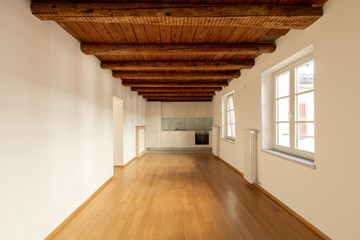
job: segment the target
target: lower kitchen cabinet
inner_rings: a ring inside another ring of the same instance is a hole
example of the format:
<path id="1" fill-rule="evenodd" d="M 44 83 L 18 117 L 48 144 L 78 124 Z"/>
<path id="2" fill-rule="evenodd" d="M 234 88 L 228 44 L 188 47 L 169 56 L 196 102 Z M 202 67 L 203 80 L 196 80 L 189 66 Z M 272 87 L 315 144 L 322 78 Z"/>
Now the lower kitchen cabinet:
<path id="1" fill-rule="evenodd" d="M 184 148 L 188 147 L 188 132 L 186 131 L 176 131 L 175 133 L 174 131 L 175 137 L 175 147 L 178 148 Z"/>
<path id="2" fill-rule="evenodd" d="M 171 147 L 175 147 L 175 132 L 173 131 L 161 131 L 161 135 L 160 133 L 161 138 L 160 143 L 161 141 L 161 147 L 165 147 L 167 148 Z"/>

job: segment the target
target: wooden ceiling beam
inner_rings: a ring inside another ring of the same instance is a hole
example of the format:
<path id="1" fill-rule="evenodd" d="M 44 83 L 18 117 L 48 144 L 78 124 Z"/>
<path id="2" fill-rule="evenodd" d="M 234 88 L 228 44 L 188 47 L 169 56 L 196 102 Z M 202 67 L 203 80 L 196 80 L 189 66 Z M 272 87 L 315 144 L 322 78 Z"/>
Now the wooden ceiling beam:
<path id="1" fill-rule="evenodd" d="M 175 99 L 171 100 L 167 99 L 147 99 L 148 102 L 158 101 L 165 102 L 212 102 L 212 99 L 203 100 L 193 99 Z"/>
<path id="2" fill-rule="evenodd" d="M 312 7 L 323 7 L 324 5 L 328 0 L 313 0 L 312 5 Z"/>
<path id="3" fill-rule="evenodd" d="M 224 87 L 228 86 L 228 83 L 226 82 L 212 83 L 198 83 L 194 82 L 188 83 L 189 82 L 183 83 L 161 83 L 155 82 L 151 83 L 147 82 L 130 82 L 122 81 L 122 85 L 124 86 L 133 87 L 149 87 L 156 88 L 154 87 L 164 88 L 162 87 L 170 88 L 189 87 Z"/>
<path id="4" fill-rule="evenodd" d="M 141 79 L 122 78 L 120 79 L 124 82 L 132 82 L 137 83 L 135 82 L 150 83 L 154 82 L 159 83 L 184 83 L 188 82 L 207 83 L 215 83 L 222 82 L 226 81 L 227 82 L 231 80 L 232 79 L 216 78 L 211 78 L 207 79 L 205 78 L 201 79 L 193 78 L 183 78 L 163 79 L 154 79 L 156 78 L 146 79 L 147 78 Z"/>
<path id="5" fill-rule="evenodd" d="M 178 96 L 153 96 L 155 97 L 147 96 L 143 96 L 143 98 L 151 100 L 157 99 L 155 100 L 186 100 L 184 99 L 191 100 L 189 99 L 196 100 L 212 100 L 213 98 L 214 97 L 210 97 L 204 96 L 206 97 L 190 96 L 186 96 L 182 97 Z"/>
<path id="6" fill-rule="evenodd" d="M 141 92 L 153 92 L 151 93 L 159 92 L 204 92 L 212 92 L 221 91 L 223 87 L 182 87 L 178 88 L 156 87 L 132 87 L 131 89 L 132 91 Z"/>
<path id="7" fill-rule="evenodd" d="M 167 61 L 143 62 L 137 62 L 139 61 L 127 62 L 122 61 L 114 62 L 101 62 L 101 69 L 107 69 L 121 71 L 215 71 L 230 70 L 249 69 L 253 67 L 256 61 L 252 60 L 226 61 Z"/>
<path id="8" fill-rule="evenodd" d="M 33 1 L 31 4 L 31 12 L 41 20 L 53 20 L 59 22 L 92 22 L 115 23 L 146 24 L 156 25 L 219 26 L 245 27 L 268 28 L 293 29 L 304 29 L 316 21 L 323 15 L 323 11 L 321 7 L 282 5 L 258 4 L 175 4 L 153 3 L 115 3 L 104 2 L 90 3 L 53 1 L 47 2 Z M 320 5 L 315 1 L 314 6 Z"/>
<path id="9" fill-rule="evenodd" d="M 136 45 L 128 44 L 104 44 L 82 43 L 81 46 L 81 50 L 84 54 L 101 56 L 102 55 L 118 55 L 125 56 L 129 55 L 133 56 L 164 55 L 168 55 L 205 56 L 221 54 L 234 55 L 234 54 L 243 55 L 259 55 L 263 53 L 273 53 L 276 49 L 276 45 L 272 43 L 246 44 L 174 44 L 134 44 Z"/>
<path id="10" fill-rule="evenodd" d="M 240 77 L 240 71 L 234 71 L 212 72 L 123 72 L 113 71 L 113 78 L 118 78 L 130 80 L 135 79 L 139 80 L 142 79 L 151 79 L 162 80 L 160 79 L 167 80 L 173 80 L 171 79 L 179 80 L 183 80 L 185 79 L 190 80 L 194 80 L 205 79 L 203 80 L 215 79 L 222 80 L 236 78 Z"/>
<path id="11" fill-rule="evenodd" d="M 164 96 L 178 96 L 182 97 L 189 96 L 209 96 L 207 97 L 215 96 L 215 92 L 156 92 L 152 93 L 148 92 L 138 92 L 138 95 L 141 95 L 145 97 L 149 97 Z"/>

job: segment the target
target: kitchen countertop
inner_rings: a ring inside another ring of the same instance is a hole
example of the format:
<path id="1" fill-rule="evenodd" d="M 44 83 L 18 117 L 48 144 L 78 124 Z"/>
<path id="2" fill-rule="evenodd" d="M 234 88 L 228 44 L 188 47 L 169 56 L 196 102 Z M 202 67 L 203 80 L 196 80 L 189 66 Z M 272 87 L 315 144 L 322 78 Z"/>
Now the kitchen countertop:
<path id="1" fill-rule="evenodd" d="M 175 132 L 184 131 L 210 131 L 213 129 L 181 129 L 177 130 L 160 130 L 163 131 L 177 131 Z"/>

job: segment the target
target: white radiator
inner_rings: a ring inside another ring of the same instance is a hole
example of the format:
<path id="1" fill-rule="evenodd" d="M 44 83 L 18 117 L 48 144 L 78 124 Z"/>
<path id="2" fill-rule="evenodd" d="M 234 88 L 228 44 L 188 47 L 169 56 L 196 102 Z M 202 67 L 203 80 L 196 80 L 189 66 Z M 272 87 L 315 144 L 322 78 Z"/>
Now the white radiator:
<path id="1" fill-rule="evenodd" d="M 256 167 L 257 157 L 256 155 L 257 151 L 256 147 L 257 145 L 257 130 L 253 129 L 249 129 L 245 130 L 245 145 L 244 152 L 245 156 L 244 161 L 244 177 L 248 182 L 252 184 L 256 182 L 256 178 L 257 166 Z"/>
<path id="2" fill-rule="evenodd" d="M 212 152 L 215 156 L 219 156 L 220 146 L 220 127 L 218 126 L 213 126 L 212 129 Z"/>

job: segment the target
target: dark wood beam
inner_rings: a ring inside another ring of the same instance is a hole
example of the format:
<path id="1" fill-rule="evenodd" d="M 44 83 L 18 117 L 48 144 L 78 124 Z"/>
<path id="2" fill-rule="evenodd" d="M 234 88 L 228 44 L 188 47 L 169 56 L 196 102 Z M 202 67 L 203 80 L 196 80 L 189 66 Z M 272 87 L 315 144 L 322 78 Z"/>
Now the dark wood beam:
<path id="1" fill-rule="evenodd" d="M 178 96 L 182 97 L 189 96 L 206 96 L 210 97 L 215 95 L 215 93 L 213 92 L 156 92 L 152 93 L 148 92 L 138 92 L 138 95 L 141 95 L 145 97 L 149 97 L 164 96 Z"/>
<path id="2" fill-rule="evenodd" d="M 161 25 L 182 25 L 205 26 L 221 26 L 244 27 L 269 28 L 292 29 L 304 29 L 313 23 L 323 15 L 323 9 L 309 6 L 276 5 L 262 4 L 203 4 L 174 4 L 152 3 L 108 3 L 104 2 L 90 3 L 53 1 L 47 2 L 33 1 L 31 4 L 31 12 L 41 20 L 53 20 L 59 22 L 93 22 L 116 23 L 144 24 Z"/>
<path id="3" fill-rule="evenodd" d="M 191 79 L 206 79 L 204 80 L 213 79 L 220 79 L 220 80 L 236 78 L 240 77 L 240 71 L 234 71 L 212 72 L 136 72 L 123 72 L 113 71 L 113 77 L 115 78 L 128 79 L 126 80 L 136 79 L 140 80 L 141 79 L 154 79 L 158 80 L 163 79 L 174 79 L 178 80 Z"/>
<path id="4" fill-rule="evenodd" d="M 171 100 L 167 99 L 147 99 L 148 102 L 158 101 L 165 102 L 212 102 L 212 99 L 203 100 L 193 99 L 175 99 Z"/>
<path id="5" fill-rule="evenodd" d="M 212 97 L 201 97 L 187 96 L 183 97 L 177 96 L 171 97 L 173 96 L 163 96 L 147 97 L 143 96 L 143 98 L 152 100 L 156 99 L 157 100 L 175 100 L 173 99 L 178 100 L 186 99 L 190 100 L 188 99 L 199 100 L 210 100 L 214 98 Z"/>
<path id="6" fill-rule="evenodd" d="M 228 86 L 228 83 L 227 82 L 215 83 L 159 83 L 155 82 L 151 83 L 145 82 L 135 82 L 137 83 L 132 82 L 128 82 L 122 81 L 122 85 L 124 86 L 133 87 L 154 87 L 152 88 L 158 87 L 162 88 L 163 87 L 170 88 L 189 87 L 224 87 Z"/>
<path id="7" fill-rule="evenodd" d="M 219 82 L 230 81 L 229 79 L 219 78 L 221 79 L 216 78 L 212 79 L 212 78 L 207 79 L 205 78 L 201 79 L 195 78 L 194 79 L 190 78 L 179 78 L 167 79 L 169 78 L 163 79 L 157 79 L 153 78 L 149 79 L 143 78 L 145 79 L 136 79 L 126 78 L 122 78 L 120 79 L 124 82 L 132 82 L 137 83 L 135 82 L 140 82 L 147 83 L 145 82 L 168 83 L 184 83 L 188 82 L 207 83 L 215 83 Z"/>
<path id="8" fill-rule="evenodd" d="M 222 89 L 222 87 L 182 87 L 178 88 L 160 87 L 132 87 L 131 89 L 132 91 L 141 92 L 199 92 L 206 91 L 204 92 L 212 91 L 210 92 L 221 91 Z"/>
<path id="9" fill-rule="evenodd" d="M 324 5 L 328 0 L 313 0 L 312 3 L 312 7 L 323 7 Z"/>
<path id="10" fill-rule="evenodd" d="M 138 44 L 134 45 L 126 44 L 103 44 L 81 43 L 81 50 L 84 54 L 91 55 L 120 55 L 124 56 L 129 55 L 139 55 L 143 56 L 152 55 L 187 55 L 185 56 L 194 55 L 199 56 L 223 54 L 228 54 L 235 55 L 233 54 L 250 55 L 259 55 L 263 53 L 271 53 L 275 51 L 276 47 L 274 43 L 250 44 L 198 44 L 194 45 L 186 44 L 178 44 L 174 45 L 168 44 L 164 45 L 156 44 L 147 44 L 142 45 Z"/>
<path id="11" fill-rule="evenodd" d="M 241 60 L 237 61 L 232 61 L 173 61 L 151 62 L 125 62 L 121 61 L 117 62 L 101 62 L 101 69 L 108 69 L 120 71 L 217 71 L 230 70 L 249 69 L 253 67 L 256 61 L 252 60 Z"/>

